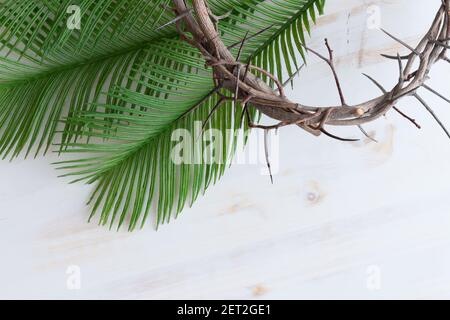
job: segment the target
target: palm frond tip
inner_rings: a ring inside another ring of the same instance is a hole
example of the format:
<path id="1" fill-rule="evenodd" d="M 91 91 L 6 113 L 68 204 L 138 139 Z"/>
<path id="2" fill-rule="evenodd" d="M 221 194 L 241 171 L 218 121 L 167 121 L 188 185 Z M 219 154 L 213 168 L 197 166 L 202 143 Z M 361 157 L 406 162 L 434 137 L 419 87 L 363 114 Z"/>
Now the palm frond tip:
<path id="1" fill-rule="evenodd" d="M 81 9 L 83 19 L 80 31 L 66 29 L 67 9 L 74 2 L 69 0 L 23 1 L 6 0 L 0 9 L 0 154 L 4 157 L 15 157 L 21 154 L 46 152 L 55 141 L 62 152 L 83 154 L 80 159 L 60 162 L 58 167 L 71 170 L 62 174 L 97 185 L 91 200 L 92 216 L 99 212 L 100 223 L 120 226 L 127 221 L 130 230 L 143 225 L 156 205 L 156 224 L 169 221 L 173 212 L 178 213 L 221 177 L 232 158 L 236 145 L 236 137 L 230 133 L 240 129 L 242 109 L 229 102 L 220 107 L 207 124 L 207 128 L 219 129 L 227 143 L 221 153 L 221 163 L 175 164 L 170 159 L 172 147 L 171 134 L 176 129 L 184 128 L 193 131 L 196 120 L 204 122 L 219 99 L 217 95 L 207 96 L 213 88 L 210 71 L 206 69 L 199 54 L 179 40 L 173 26 L 157 29 L 174 18 L 164 7 L 170 6 L 170 0 L 108 0 L 102 1 L 80 0 L 76 3 Z M 310 33 L 310 22 L 323 12 L 324 0 L 210 0 L 209 4 L 216 15 L 230 14 L 219 23 L 221 35 L 227 44 L 231 45 L 243 39 L 246 34 L 251 35 L 243 48 L 241 59 L 269 71 L 281 80 L 288 78 L 297 70 L 303 51 L 306 32 Z M 211 146 L 205 145 L 203 150 L 192 150 L 192 154 L 206 152 Z M 201 101 L 201 106 L 192 110 Z"/>

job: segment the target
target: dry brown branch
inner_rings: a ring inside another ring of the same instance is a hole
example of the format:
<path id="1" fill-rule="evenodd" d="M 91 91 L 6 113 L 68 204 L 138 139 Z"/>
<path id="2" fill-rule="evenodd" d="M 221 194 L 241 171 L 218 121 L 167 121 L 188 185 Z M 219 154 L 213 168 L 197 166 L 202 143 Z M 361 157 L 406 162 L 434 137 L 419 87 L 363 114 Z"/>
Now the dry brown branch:
<path id="1" fill-rule="evenodd" d="M 173 0 L 175 10 L 179 19 L 175 19 L 181 37 L 197 48 L 214 71 L 214 79 L 221 79 L 222 87 L 234 94 L 234 99 L 241 102 L 244 108 L 244 113 L 248 113 L 248 106 L 253 107 L 269 117 L 280 122 L 271 126 L 267 126 L 252 124 L 249 119 L 249 126 L 266 130 L 279 128 L 288 125 L 296 125 L 310 133 L 317 135 L 323 133 L 334 138 L 347 141 L 351 139 L 344 139 L 334 136 L 324 129 L 325 126 L 357 126 L 367 135 L 361 125 L 374 121 L 393 109 L 420 128 L 414 120 L 395 107 L 401 99 L 407 96 L 416 97 L 428 110 L 448 135 L 448 130 L 422 98 L 416 92 L 423 87 L 437 95 L 437 92 L 425 84 L 431 69 L 437 62 L 442 61 L 450 62 L 445 53 L 449 47 L 450 29 L 449 14 L 450 0 L 443 0 L 430 29 L 415 48 L 388 32 L 382 29 L 385 34 L 409 50 L 411 54 L 404 56 L 395 56 L 383 55 L 389 59 L 394 59 L 398 61 L 399 73 L 398 83 L 390 90 L 385 89 L 375 81 L 369 77 L 383 92 L 380 96 L 362 103 L 351 106 L 347 104 L 342 89 L 333 61 L 333 52 L 327 40 L 326 45 L 328 53 L 328 58 L 311 49 L 306 49 L 326 62 L 330 67 L 334 77 L 339 94 L 341 104 L 334 106 L 309 106 L 289 100 L 284 94 L 283 85 L 275 77 L 265 70 L 246 64 L 241 64 L 238 60 L 230 51 L 230 47 L 225 46 L 217 30 L 217 22 L 210 10 L 206 0 L 192 0 L 192 8 L 188 8 L 184 0 Z M 251 71 L 267 75 L 279 87 L 276 91 Z M 238 44 L 242 47 L 245 43 L 247 36 Z M 184 22 L 184 30 L 179 26 L 180 21 Z M 448 102 L 446 98 L 438 94 L 442 98 Z M 190 33 L 189 38 L 184 32 Z"/>

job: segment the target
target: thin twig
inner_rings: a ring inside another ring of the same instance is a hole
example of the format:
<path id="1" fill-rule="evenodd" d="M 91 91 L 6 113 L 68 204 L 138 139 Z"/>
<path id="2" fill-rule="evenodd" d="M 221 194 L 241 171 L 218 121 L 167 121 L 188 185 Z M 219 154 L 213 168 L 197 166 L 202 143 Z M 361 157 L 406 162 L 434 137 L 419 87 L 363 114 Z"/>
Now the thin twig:
<path id="1" fill-rule="evenodd" d="M 328 50 L 329 54 L 329 64 L 331 68 L 339 94 L 341 102 L 342 105 L 345 106 L 347 105 L 342 89 L 339 78 L 335 69 L 334 62 L 333 51 L 330 46 L 328 40 L 329 39 L 325 39 L 325 44 Z"/>
<path id="2" fill-rule="evenodd" d="M 395 106 L 392 108 L 398 113 L 409 121 L 413 124 L 419 129 L 421 129 L 421 127 L 416 121 L 416 120 L 410 117 L 403 112 L 398 108 Z"/>
<path id="3" fill-rule="evenodd" d="M 307 47 L 308 46 L 302 45 L 304 46 L 306 50 L 311 52 L 319 58 L 326 62 L 329 66 L 330 67 L 336 84 L 341 102 L 342 105 L 345 106 L 347 105 L 345 99 L 341 86 L 340 81 L 335 68 L 333 58 L 333 52 L 329 44 L 327 39 L 325 39 L 325 44 L 327 48 L 329 54 L 329 58 L 327 58 L 321 54 L 314 50 Z"/>

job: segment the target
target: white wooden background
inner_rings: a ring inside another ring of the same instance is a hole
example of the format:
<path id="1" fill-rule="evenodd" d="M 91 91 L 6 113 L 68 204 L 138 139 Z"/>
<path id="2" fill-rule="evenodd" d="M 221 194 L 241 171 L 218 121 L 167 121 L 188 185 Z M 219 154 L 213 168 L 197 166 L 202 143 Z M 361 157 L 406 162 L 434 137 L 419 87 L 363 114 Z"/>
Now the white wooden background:
<path id="1" fill-rule="evenodd" d="M 88 210 L 83 204 L 92 189 L 82 185 L 69 185 L 57 175 L 51 164 L 56 158 L 0 162 L 0 298 L 151 298 L 274 299 L 321 298 L 450 298 L 450 143 L 426 112 L 411 98 L 398 106 L 419 120 L 424 128 L 420 131 L 394 113 L 367 128 L 380 142 L 343 143 L 325 138 L 314 138 L 292 127 L 280 131 L 280 170 L 272 186 L 257 166 L 236 166 L 229 170 L 221 182 L 176 221 L 156 232 L 150 228 L 130 234 L 124 231 L 116 233 L 86 222 Z M 367 29 L 367 6 L 374 4 L 380 7 L 383 27 L 414 45 L 430 24 L 440 0 L 328 0 L 327 13 L 314 29 L 310 46 L 323 51 L 323 38 L 328 37 L 335 51 L 339 71 L 349 102 L 356 103 L 378 94 L 377 89 L 360 74 L 365 71 L 389 86 L 396 81 L 397 66 L 380 58 L 380 52 L 395 53 L 402 49 L 379 31 Z M 313 59 L 289 96 L 307 103 L 334 104 L 339 101 L 329 71 L 324 63 Z M 450 65 L 443 65 L 433 70 L 431 84 L 450 97 Z M 450 106 L 428 94 L 423 95 L 450 126 Z M 79 266 L 81 273 L 81 289 L 72 291 L 67 285 L 69 266 Z M 338 132 L 348 136 L 358 136 L 358 130 L 351 129 Z"/>

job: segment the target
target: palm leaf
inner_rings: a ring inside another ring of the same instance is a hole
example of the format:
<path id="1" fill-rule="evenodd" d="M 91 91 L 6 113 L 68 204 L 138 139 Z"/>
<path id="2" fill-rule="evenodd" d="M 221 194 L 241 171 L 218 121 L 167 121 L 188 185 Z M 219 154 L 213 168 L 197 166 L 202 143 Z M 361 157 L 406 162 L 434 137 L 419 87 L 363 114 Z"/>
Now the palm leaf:
<path id="1" fill-rule="evenodd" d="M 26 148 L 26 156 L 35 144 L 37 145 L 36 156 L 43 147 L 47 151 L 55 136 L 59 119 L 85 109 L 89 103 L 97 101 L 102 91 L 117 85 L 128 87 L 124 75 L 129 72 L 130 67 L 146 58 L 144 49 L 168 32 L 154 32 L 156 25 L 168 18 L 164 9 L 159 6 L 170 1 L 127 0 L 120 2 L 110 0 L 101 2 L 89 0 L 81 0 L 77 2 L 82 9 L 83 27 L 79 30 L 70 30 L 66 28 L 67 8 L 74 1 L 64 0 L 49 0 L 45 1 L 7 1 L 0 9 L 1 24 L 0 35 L 0 90 L 2 97 L 0 108 L 0 126 L 5 129 L 0 138 L 0 155 L 16 157 Z M 70 141 L 74 136 L 64 135 L 64 141 Z M 70 106 L 69 111 L 63 108 L 68 102 Z M 136 11 L 129 8 L 140 8 L 138 17 Z M 74 128 L 66 127 L 68 133 Z"/>
<path id="2" fill-rule="evenodd" d="M 219 99 L 216 95 L 208 97 L 212 88 L 211 75 L 197 52 L 180 41 L 172 28 L 156 32 L 156 26 L 172 19 L 158 6 L 169 1 L 136 1 L 120 8 L 116 1 L 103 1 L 101 6 L 95 1 L 80 1 L 80 6 L 90 13 L 82 23 L 89 27 L 70 33 L 62 26 L 67 1 L 48 0 L 40 2 L 26 1 L 33 9 L 25 12 L 11 0 L 0 9 L 0 18 L 5 27 L 0 30 L 6 36 L 0 68 L 0 126 L 4 129 L 0 138 L 1 154 L 16 156 L 26 147 L 29 153 L 33 145 L 47 150 L 57 131 L 57 120 L 69 116 L 62 131 L 61 150 L 72 153 L 88 153 L 92 156 L 60 163 L 61 168 L 74 170 L 67 174 L 97 185 L 90 202 L 93 208 L 92 215 L 100 212 L 100 222 L 121 225 L 127 220 L 131 229 L 144 224 L 153 206 L 157 206 L 156 224 L 168 222 L 173 212 L 180 213 L 188 201 L 192 202 L 224 173 L 225 168 L 230 164 L 237 142 L 235 132 L 240 126 L 240 107 L 229 103 L 219 108 L 208 124 L 208 128 L 218 128 L 223 139 L 229 141 L 220 152 L 220 163 L 209 163 L 204 159 L 198 164 L 175 164 L 171 159 L 171 152 L 176 143 L 170 140 L 174 130 L 184 128 L 194 133 L 196 120 L 204 121 Z M 283 68 L 290 76 L 297 63 L 297 53 L 303 54 L 304 31 L 310 32 L 309 20 L 323 11 L 324 0 L 300 1 L 296 0 L 244 1 L 215 0 L 210 2 L 213 12 L 222 14 L 232 10 L 232 15 L 219 23 L 223 37 L 228 45 L 240 41 L 247 32 L 254 33 L 269 27 L 269 30 L 249 40 L 244 47 L 243 57 L 283 78 Z M 212 154 L 212 145 L 192 145 L 192 155 Z M 37 12 L 46 12 L 38 6 L 43 4 L 48 11 L 45 24 L 36 19 Z M 70 102 L 70 109 L 65 111 L 63 105 Z M 190 110 L 201 101 L 197 109 Z M 16 28 L 24 24 L 30 27 Z"/>

